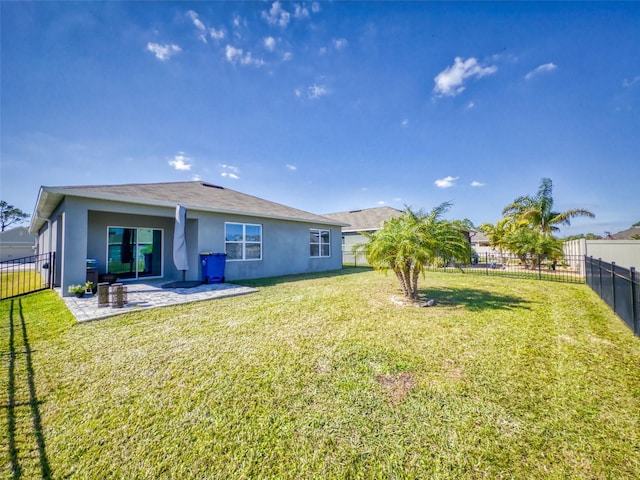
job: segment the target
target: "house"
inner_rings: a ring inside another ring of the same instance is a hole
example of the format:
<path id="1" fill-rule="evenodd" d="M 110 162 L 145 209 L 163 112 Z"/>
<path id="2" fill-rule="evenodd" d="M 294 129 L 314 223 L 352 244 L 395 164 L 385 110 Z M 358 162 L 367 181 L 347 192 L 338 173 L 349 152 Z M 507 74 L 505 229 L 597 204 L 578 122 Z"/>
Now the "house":
<path id="1" fill-rule="evenodd" d="M 479 231 L 469 231 L 469 237 L 472 249 L 474 250 L 479 257 L 484 258 L 488 254 L 495 253 L 495 249 L 491 247 L 489 239 L 485 234 Z"/>
<path id="2" fill-rule="evenodd" d="M 352 250 L 354 246 L 368 241 L 367 237 L 362 234 L 362 232 L 373 233 L 382 228 L 384 222 L 392 218 L 400 216 L 403 212 L 387 206 L 333 213 L 323 214 L 324 218 L 325 217 L 347 225 L 342 228 L 342 246 L 343 260 L 345 264 L 367 265 L 367 260 L 362 256 L 354 257 Z M 472 243 L 471 236 L 475 233 L 480 233 L 463 230 L 462 232 L 468 242 Z"/>
<path id="3" fill-rule="evenodd" d="M 36 236 L 30 233 L 26 227 L 17 227 L 0 233 L 0 262 L 15 260 L 27 257 L 34 255 L 36 243 Z"/>
<path id="4" fill-rule="evenodd" d="M 615 240 L 640 240 L 640 226 L 636 227 L 632 227 L 630 228 L 611 235 L 611 238 Z"/>
<path id="5" fill-rule="evenodd" d="M 159 278 L 164 279 L 181 279 L 182 273 L 173 263 L 173 244 L 177 204 L 186 208 L 186 246 L 189 269 L 185 273 L 185 280 L 201 280 L 200 252 L 226 253 L 225 278 L 231 281 L 236 280 L 340 269 L 342 265 L 340 250 L 341 222 L 202 181 L 187 182 L 53 187 L 41 186 L 30 227 L 31 232 L 37 234 L 39 253 L 56 252 L 55 283 L 66 296 L 68 285 L 86 282 L 88 258 L 97 262 L 98 274 L 115 274 L 119 281 Z"/>
<path id="6" fill-rule="evenodd" d="M 342 228 L 342 250 L 345 265 L 355 263 L 362 264 L 366 264 L 365 258 L 354 258 L 352 251 L 353 246 L 367 241 L 367 239 L 361 232 L 365 232 L 372 233 L 380 229 L 385 221 L 391 218 L 400 216 L 402 211 L 389 207 L 380 207 L 325 214 L 322 216 L 347 225 Z"/>

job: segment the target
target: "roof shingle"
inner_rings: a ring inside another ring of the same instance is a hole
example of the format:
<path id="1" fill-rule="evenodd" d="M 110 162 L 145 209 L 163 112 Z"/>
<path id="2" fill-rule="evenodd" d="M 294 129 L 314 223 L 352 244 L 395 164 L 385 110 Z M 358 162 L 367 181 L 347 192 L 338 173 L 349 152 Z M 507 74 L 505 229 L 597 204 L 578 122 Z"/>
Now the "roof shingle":
<path id="1" fill-rule="evenodd" d="M 138 184 L 73 186 L 59 187 L 42 187 L 36 210 L 41 215 L 53 210 L 56 205 L 43 205 L 47 202 L 59 202 L 63 196 L 71 196 L 102 199 L 137 204 L 149 204 L 165 206 L 173 206 L 179 203 L 188 209 L 215 212 L 228 213 L 317 223 L 327 225 L 342 225 L 339 221 L 229 189 L 200 181 L 183 182 Z"/>
<path id="2" fill-rule="evenodd" d="M 342 230 L 347 232 L 354 231 L 371 231 L 381 229 L 383 222 L 391 218 L 400 216 L 402 211 L 386 206 L 351 211 L 323 214 L 323 216 L 349 225 Z"/>

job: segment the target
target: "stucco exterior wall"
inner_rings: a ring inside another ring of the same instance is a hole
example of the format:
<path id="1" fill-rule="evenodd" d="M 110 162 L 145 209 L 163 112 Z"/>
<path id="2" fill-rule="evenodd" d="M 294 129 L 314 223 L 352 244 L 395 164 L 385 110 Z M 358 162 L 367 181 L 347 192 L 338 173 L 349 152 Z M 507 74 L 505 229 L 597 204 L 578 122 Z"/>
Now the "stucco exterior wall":
<path id="1" fill-rule="evenodd" d="M 249 223 L 262 225 L 262 259 L 255 261 L 226 261 L 225 276 L 228 281 L 340 269 L 342 264 L 340 227 L 309 223 L 189 210 L 187 214 L 187 230 L 186 239 L 190 269 L 186 273 L 186 280 L 201 280 L 200 251 L 225 253 L 225 222 Z M 86 258 L 97 259 L 99 273 L 106 273 L 108 262 L 107 255 L 108 227 L 126 227 L 162 229 L 162 278 L 169 280 L 182 279 L 181 273 L 173 265 L 174 208 L 130 204 L 119 202 L 66 197 L 51 217 L 52 250 L 56 252 L 58 265 L 56 282 L 65 296 L 70 284 L 80 284 L 86 282 Z M 311 258 L 309 248 L 309 228 L 320 228 L 331 230 L 331 253 L 329 257 Z M 40 252 L 48 251 L 49 233 L 46 226 L 39 231 Z"/>
<path id="2" fill-rule="evenodd" d="M 332 227 L 316 224 L 236 215 L 212 214 L 201 212 L 195 212 L 187 214 L 198 219 L 198 239 L 199 251 L 207 251 L 217 253 L 225 253 L 225 222 L 232 222 L 262 225 L 262 260 L 226 261 L 225 277 L 228 281 L 286 275 L 295 273 L 318 272 L 342 268 L 340 246 L 341 238 L 340 227 Z M 330 229 L 331 257 L 311 258 L 309 251 L 310 228 Z"/>

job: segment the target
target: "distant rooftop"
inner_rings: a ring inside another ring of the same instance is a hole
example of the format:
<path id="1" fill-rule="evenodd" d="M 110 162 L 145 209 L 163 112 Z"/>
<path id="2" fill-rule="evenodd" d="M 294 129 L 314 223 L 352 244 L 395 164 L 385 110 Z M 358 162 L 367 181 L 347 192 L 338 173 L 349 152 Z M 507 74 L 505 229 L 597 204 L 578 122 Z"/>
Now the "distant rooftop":
<path id="1" fill-rule="evenodd" d="M 384 207 L 379 207 L 356 210 L 335 213 L 323 214 L 324 217 L 331 219 L 335 221 L 348 224 L 348 226 L 343 228 L 343 232 L 371 231 L 381 229 L 383 222 L 391 218 L 400 216 L 402 211 L 386 206 Z"/>
<path id="2" fill-rule="evenodd" d="M 619 232 L 615 234 L 611 235 L 611 238 L 618 240 L 627 240 L 640 239 L 640 227 L 633 227 L 626 230 Z"/>

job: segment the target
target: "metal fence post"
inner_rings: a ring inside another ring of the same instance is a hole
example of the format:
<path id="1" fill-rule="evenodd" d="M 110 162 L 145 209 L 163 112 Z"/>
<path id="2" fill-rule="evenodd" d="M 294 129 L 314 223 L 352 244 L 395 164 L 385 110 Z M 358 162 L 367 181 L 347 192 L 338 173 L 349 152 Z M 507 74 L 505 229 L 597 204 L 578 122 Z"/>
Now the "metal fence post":
<path id="1" fill-rule="evenodd" d="M 598 260 L 598 282 L 599 288 L 598 292 L 601 297 L 602 297 L 602 260 L 600 257 Z"/>
<path id="2" fill-rule="evenodd" d="M 612 306 L 613 310 L 617 313 L 616 305 L 616 301 L 615 276 L 615 262 L 611 262 L 611 279 L 612 301 Z"/>
<path id="3" fill-rule="evenodd" d="M 635 272 L 636 272 L 634 267 L 630 267 L 629 271 L 630 271 L 629 277 L 631 284 L 631 289 L 630 287 L 631 295 L 632 317 L 634 328 L 634 332 L 636 336 L 640 336 L 640 313 L 638 310 L 639 306 L 636 300 L 637 296 L 637 286 L 635 282 Z"/>

